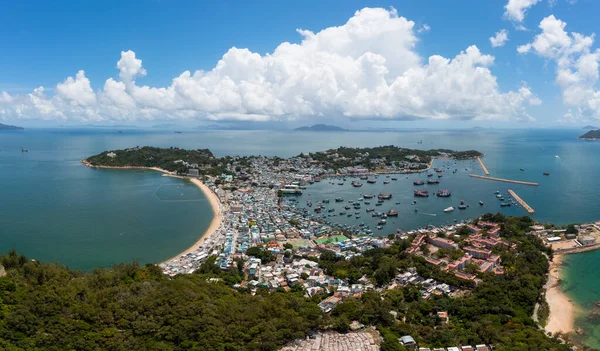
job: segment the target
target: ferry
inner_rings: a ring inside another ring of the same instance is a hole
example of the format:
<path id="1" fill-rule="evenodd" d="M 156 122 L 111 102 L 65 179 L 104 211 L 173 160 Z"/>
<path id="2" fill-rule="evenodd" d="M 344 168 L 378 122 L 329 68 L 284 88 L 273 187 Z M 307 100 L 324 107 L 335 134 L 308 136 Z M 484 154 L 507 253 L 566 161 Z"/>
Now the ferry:
<path id="1" fill-rule="evenodd" d="M 454 211 L 454 207 L 450 206 L 452 207 L 449 207 L 443 210 L 445 212 L 450 212 Z"/>
<path id="2" fill-rule="evenodd" d="M 448 190 L 439 190 L 436 192 L 436 196 L 439 197 L 449 197 L 451 196 L 451 192 Z"/>
<path id="3" fill-rule="evenodd" d="M 420 180 L 419 181 L 415 181 L 414 180 L 413 185 L 419 186 L 420 185 L 424 185 L 425 183 L 424 181 Z"/>
<path id="4" fill-rule="evenodd" d="M 379 193 L 378 195 L 378 199 L 390 199 L 392 198 L 392 194 L 386 193 Z"/>
<path id="5" fill-rule="evenodd" d="M 429 192 L 426 190 L 414 190 L 413 194 L 417 197 L 429 197 Z"/>
<path id="6" fill-rule="evenodd" d="M 393 217 L 397 217 L 398 215 L 398 211 L 396 210 L 390 210 L 389 212 L 388 210 L 387 216 Z"/>

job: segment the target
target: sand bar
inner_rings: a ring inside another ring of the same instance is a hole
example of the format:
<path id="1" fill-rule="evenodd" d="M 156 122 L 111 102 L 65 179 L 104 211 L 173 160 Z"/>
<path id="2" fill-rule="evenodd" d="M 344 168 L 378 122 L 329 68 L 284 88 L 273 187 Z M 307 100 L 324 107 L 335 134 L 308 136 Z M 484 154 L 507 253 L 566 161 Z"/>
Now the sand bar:
<path id="1" fill-rule="evenodd" d="M 560 286 L 560 281 L 563 258 L 563 255 L 554 255 L 553 261 L 551 263 L 549 271 L 549 279 L 547 283 L 546 298 L 550 308 L 550 312 L 547 324 L 545 328 L 546 332 L 557 333 L 555 332 L 568 333 L 574 331 L 574 322 L 576 311 L 574 304 L 562 290 Z"/>

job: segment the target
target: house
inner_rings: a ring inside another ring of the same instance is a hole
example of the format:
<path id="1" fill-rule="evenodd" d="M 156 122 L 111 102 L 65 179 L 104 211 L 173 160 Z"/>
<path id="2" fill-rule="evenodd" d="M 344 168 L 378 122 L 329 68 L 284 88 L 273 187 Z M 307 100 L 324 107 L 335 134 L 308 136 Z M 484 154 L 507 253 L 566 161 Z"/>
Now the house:
<path id="1" fill-rule="evenodd" d="M 581 244 L 585 246 L 590 246 L 595 244 L 596 243 L 596 239 L 592 236 L 583 236 L 580 240 Z"/>
<path id="2" fill-rule="evenodd" d="M 437 318 L 440 324 L 447 324 L 449 323 L 449 319 L 448 312 L 446 311 L 439 311 L 441 312 L 437 312 Z"/>
<path id="3" fill-rule="evenodd" d="M 489 250 L 485 249 L 480 249 L 473 247 L 469 246 L 469 247 L 462 248 L 464 252 L 476 258 L 481 259 L 487 259 L 493 253 Z"/>
<path id="4" fill-rule="evenodd" d="M 320 303 L 317 305 L 326 313 L 328 313 L 343 300 L 339 297 L 335 296 L 330 296 L 324 300 Z"/>
<path id="5" fill-rule="evenodd" d="M 417 348 L 417 344 L 413 337 L 409 335 L 405 335 L 400 338 L 400 344 L 409 350 L 416 350 Z"/>

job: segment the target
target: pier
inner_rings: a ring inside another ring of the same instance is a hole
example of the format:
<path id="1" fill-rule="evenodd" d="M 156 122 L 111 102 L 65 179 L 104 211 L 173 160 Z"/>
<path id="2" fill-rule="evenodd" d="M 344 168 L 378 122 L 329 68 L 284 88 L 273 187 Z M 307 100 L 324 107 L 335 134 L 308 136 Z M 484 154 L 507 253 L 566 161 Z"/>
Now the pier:
<path id="1" fill-rule="evenodd" d="M 512 190 L 509 189 L 508 192 L 529 214 L 531 214 L 535 213 L 535 210 L 531 207 L 521 198 Z"/>
<path id="2" fill-rule="evenodd" d="M 533 186 L 538 186 L 539 184 L 538 183 L 522 181 L 514 180 L 484 176 L 472 174 L 469 174 L 470 177 L 489 180 L 504 182 L 517 184 Z"/>
<path id="3" fill-rule="evenodd" d="M 490 175 L 490 173 L 484 164 L 480 157 L 477 157 L 477 161 L 478 161 L 485 175 Z"/>

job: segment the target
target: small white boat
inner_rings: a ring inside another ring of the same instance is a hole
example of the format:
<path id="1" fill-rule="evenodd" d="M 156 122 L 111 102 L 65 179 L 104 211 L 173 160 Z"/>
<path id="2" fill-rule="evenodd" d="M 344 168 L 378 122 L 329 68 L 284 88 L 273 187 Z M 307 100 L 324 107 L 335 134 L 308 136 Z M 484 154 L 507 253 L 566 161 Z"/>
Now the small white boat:
<path id="1" fill-rule="evenodd" d="M 450 206 L 452 207 L 449 207 L 443 210 L 445 212 L 450 212 L 454 211 L 454 207 Z"/>

